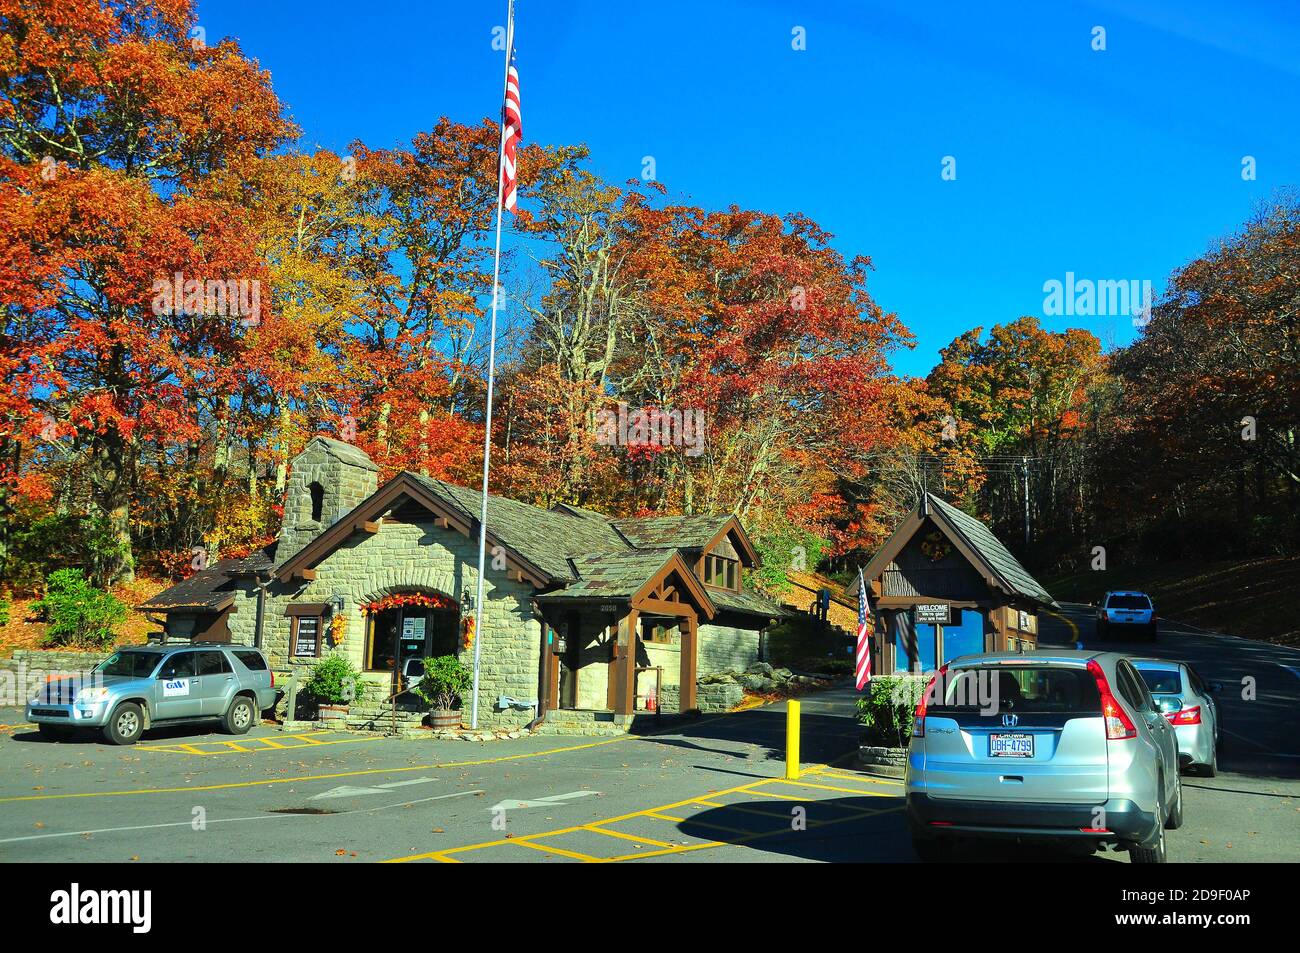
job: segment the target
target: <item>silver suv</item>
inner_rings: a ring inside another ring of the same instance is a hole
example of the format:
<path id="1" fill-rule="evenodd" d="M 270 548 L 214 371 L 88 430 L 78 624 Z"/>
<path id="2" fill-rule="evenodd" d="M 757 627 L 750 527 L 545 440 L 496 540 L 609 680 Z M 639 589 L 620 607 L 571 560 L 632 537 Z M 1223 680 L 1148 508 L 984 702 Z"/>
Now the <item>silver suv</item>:
<path id="1" fill-rule="evenodd" d="M 999 838 L 1072 842 L 1096 849 L 1111 847 L 1128 850 L 1133 862 L 1165 862 L 1165 830 L 1180 827 L 1184 815 L 1175 733 L 1128 658 L 1118 654 L 1081 651 L 1052 651 L 1039 654 L 992 653 L 959 657 L 939 671 L 917 707 L 906 772 L 906 805 L 914 846 L 923 860 L 944 859 L 958 838 Z"/>
<path id="2" fill-rule="evenodd" d="M 53 738 L 68 738 L 78 729 L 98 729 L 108 742 L 120 745 L 134 744 L 149 727 L 217 719 L 229 734 L 245 734 L 262 711 L 275 705 L 274 677 L 262 653 L 253 647 L 229 644 L 195 643 L 184 646 L 150 645 L 120 649 L 84 677 L 72 676 L 48 680 L 26 708 L 26 720 L 36 724 L 41 734 Z"/>

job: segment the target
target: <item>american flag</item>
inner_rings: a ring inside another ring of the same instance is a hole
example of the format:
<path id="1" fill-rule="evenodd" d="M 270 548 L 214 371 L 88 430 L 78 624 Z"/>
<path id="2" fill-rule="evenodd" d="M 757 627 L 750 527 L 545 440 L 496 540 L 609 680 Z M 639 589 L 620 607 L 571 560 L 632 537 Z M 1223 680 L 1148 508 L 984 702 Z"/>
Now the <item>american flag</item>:
<path id="1" fill-rule="evenodd" d="M 871 677 L 870 641 L 869 634 L 872 627 L 868 623 L 869 618 L 867 588 L 860 568 L 859 573 L 859 606 L 856 651 L 856 690 L 861 691 Z"/>
<path id="2" fill-rule="evenodd" d="M 518 144 L 522 141 L 519 78 L 515 51 L 512 45 L 506 85 L 506 93 L 504 107 L 504 118 L 505 130 L 503 139 L 502 202 L 505 210 L 515 213 L 517 202 L 517 176 L 516 161 Z"/>

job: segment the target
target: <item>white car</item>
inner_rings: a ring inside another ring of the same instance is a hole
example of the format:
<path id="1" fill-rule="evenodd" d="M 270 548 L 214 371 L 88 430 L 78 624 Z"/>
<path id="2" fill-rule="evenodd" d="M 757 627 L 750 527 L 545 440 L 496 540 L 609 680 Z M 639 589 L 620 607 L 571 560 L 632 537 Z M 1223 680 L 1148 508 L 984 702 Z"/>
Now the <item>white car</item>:
<path id="1" fill-rule="evenodd" d="M 1131 661 L 1146 684 L 1154 700 L 1174 728 L 1179 751 L 1180 763 L 1190 771 L 1213 778 L 1217 773 L 1217 753 L 1219 734 L 1219 714 L 1212 695 L 1223 687 L 1218 683 L 1205 683 L 1189 664 L 1146 658 L 1136 658 Z"/>
<path id="2" fill-rule="evenodd" d="M 1096 623 L 1096 634 L 1100 641 L 1126 630 L 1140 636 L 1153 643 L 1157 636 L 1157 622 L 1153 602 L 1147 594 L 1136 591 L 1114 591 L 1106 593 L 1097 608 Z"/>

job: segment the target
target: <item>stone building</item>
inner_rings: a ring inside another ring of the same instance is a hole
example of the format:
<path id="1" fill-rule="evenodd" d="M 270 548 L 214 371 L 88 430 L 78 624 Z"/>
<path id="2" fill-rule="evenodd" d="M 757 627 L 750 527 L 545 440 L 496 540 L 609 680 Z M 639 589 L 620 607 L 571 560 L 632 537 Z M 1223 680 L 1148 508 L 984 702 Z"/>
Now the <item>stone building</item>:
<path id="1" fill-rule="evenodd" d="M 563 710 L 600 713 L 619 724 L 667 699 L 678 710 L 695 710 L 697 678 L 714 672 L 742 670 L 760 658 L 761 633 L 784 612 L 775 602 L 745 587 L 745 574 L 759 559 L 740 522 L 734 516 L 691 516 L 620 520 L 575 506 L 559 505 L 549 510 L 489 495 L 483 629 L 473 633 L 481 493 L 407 471 L 378 486 L 378 468 L 361 450 L 317 436 L 293 462 L 279 539 L 244 559 L 224 559 L 154 597 L 140 608 L 164 615 L 166 638 L 239 642 L 262 647 L 276 670 L 305 669 L 331 653 L 345 653 L 385 697 L 392 693 L 408 660 L 454 653 L 469 665 L 475 639 L 481 640 L 479 716 L 485 727 L 518 726 Z"/>

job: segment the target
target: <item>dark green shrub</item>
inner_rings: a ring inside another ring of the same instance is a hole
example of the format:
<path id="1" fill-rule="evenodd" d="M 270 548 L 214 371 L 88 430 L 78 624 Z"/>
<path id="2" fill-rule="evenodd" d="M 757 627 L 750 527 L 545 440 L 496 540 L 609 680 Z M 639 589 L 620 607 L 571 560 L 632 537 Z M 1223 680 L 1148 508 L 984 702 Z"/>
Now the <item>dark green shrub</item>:
<path id="1" fill-rule="evenodd" d="M 64 646 L 92 649 L 105 647 L 113 641 L 118 627 L 127 618 L 128 606 L 111 594 L 95 588 L 84 577 L 80 569 L 59 569 L 47 576 L 45 597 L 32 605 L 34 609 L 48 624 L 42 644 L 47 647 Z"/>
<path id="2" fill-rule="evenodd" d="M 314 666 L 311 674 L 303 687 L 303 693 L 319 704 L 334 705 L 347 705 L 364 700 L 369 687 L 361 673 L 345 655 L 335 654 L 326 658 Z"/>
<path id="3" fill-rule="evenodd" d="M 857 701 L 859 723 L 863 725 L 865 744 L 887 747 L 906 747 L 912 731 L 915 707 L 928 680 L 924 677 L 902 675 L 874 676 L 868 684 L 867 693 Z"/>
<path id="4" fill-rule="evenodd" d="M 415 689 L 415 693 L 436 709 L 451 710 L 458 708 L 462 698 L 470 690 L 472 682 L 472 673 L 455 655 L 439 656 L 424 659 L 425 674 Z"/>

